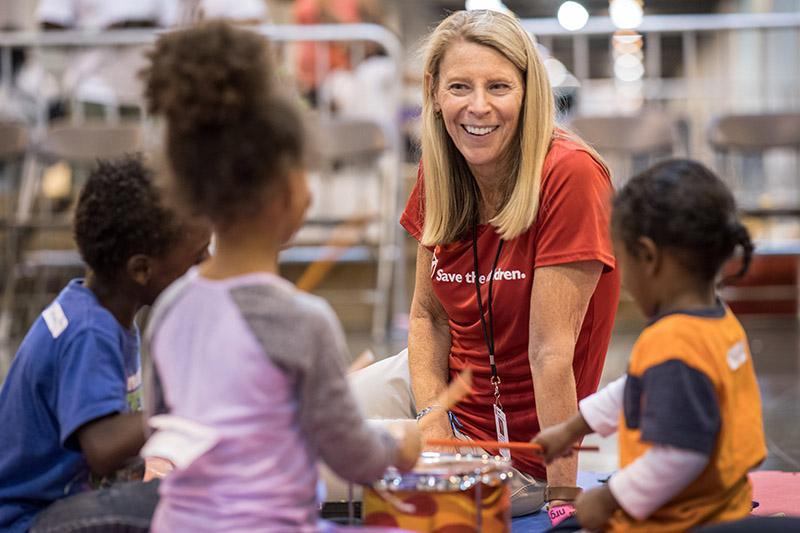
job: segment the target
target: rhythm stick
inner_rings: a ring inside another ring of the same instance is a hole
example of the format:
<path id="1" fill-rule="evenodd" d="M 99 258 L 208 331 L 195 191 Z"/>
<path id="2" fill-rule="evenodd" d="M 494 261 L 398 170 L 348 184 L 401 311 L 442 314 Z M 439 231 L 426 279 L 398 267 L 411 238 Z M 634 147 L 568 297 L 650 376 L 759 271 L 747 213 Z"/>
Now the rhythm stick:
<path id="1" fill-rule="evenodd" d="M 375 358 L 374 354 L 371 350 L 367 349 L 360 354 L 350 365 L 347 370 L 348 375 L 349 374 L 367 367 L 368 366 L 375 362 Z"/>
<path id="2" fill-rule="evenodd" d="M 357 242 L 360 236 L 360 232 L 372 218 L 368 215 L 358 214 L 349 218 L 334 228 L 330 238 L 324 245 L 328 250 L 320 259 L 310 264 L 303 273 L 296 283 L 297 288 L 306 292 L 311 292 L 327 275 L 341 256 L 352 246 Z"/>
<path id="3" fill-rule="evenodd" d="M 464 440 L 452 438 L 454 439 L 427 439 L 425 443 L 428 446 L 453 447 L 477 446 L 483 448 L 504 448 L 529 451 L 541 455 L 543 451 L 540 445 L 528 442 L 503 442 L 488 440 Z M 451 382 L 447 389 L 438 396 L 432 405 L 448 410 L 471 392 L 472 372 L 470 368 L 466 368 Z M 599 451 L 599 446 L 573 446 L 574 451 Z"/>
<path id="4" fill-rule="evenodd" d="M 528 442 L 504 442 L 489 440 L 464 440 L 452 438 L 453 439 L 427 439 L 426 445 L 435 446 L 470 447 L 475 446 L 483 448 L 505 448 L 517 450 L 525 450 L 540 454 L 544 453 L 541 446 L 537 444 Z M 599 446 L 574 446 L 572 450 L 579 451 L 586 451 L 599 452 Z"/>
<path id="5" fill-rule="evenodd" d="M 472 369 L 466 368 L 452 380 L 448 387 L 437 397 L 431 405 L 446 411 L 455 405 L 471 392 L 472 376 Z"/>

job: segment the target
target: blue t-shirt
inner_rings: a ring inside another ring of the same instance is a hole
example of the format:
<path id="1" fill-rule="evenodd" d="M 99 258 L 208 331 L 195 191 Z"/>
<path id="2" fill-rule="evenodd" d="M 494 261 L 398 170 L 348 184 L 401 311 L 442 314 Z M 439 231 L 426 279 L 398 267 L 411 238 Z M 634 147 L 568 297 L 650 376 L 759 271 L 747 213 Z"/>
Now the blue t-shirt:
<path id="1" fill-rule="evenodd" d="M 79 279 L 71 281 L 37 319 L 23 340 L 0 392 L 0 531 L 26 532 L 38 512 L 57 499 L 88 489 L 90 471 L 76 438 L 75 431 L 92 420 L 111 414 L 141 409 L 141 377 L 138 331 L 124 328 Z"/>

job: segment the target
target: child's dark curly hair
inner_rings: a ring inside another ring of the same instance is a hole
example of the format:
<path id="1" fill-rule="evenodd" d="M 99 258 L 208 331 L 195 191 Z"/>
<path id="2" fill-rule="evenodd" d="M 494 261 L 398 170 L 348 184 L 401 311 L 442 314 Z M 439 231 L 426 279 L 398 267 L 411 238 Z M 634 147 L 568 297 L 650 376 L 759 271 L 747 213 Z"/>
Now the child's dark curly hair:
<path id="1" fill-rule="evenodd" d="M 175 212 L 162 205 L 160 193 L 155 183 L 153 172 L 144 165 L 141 155 L 136 154 L 111 161 L 100 161 L 91 173 L 79 196 L 74 219 L 73 232 L 77 246 L 84 261 L 98 277 L 106 281 L 115 281 L 123 273 L 127 260 L 138 253 L 160 258 L 179 240 L 183 232 L 183 226 Z"/>
<path id="2" fill-rule="evenodd" d="M 179 193 L 194 210 L 218 223 L 244 218 L 256 212 L 262 206 L 264 186 L 283 179 L 287 169 L 303 163 L 304 135 L 301 117 L 293 105 L 276 95 L 267 43 L 262 36 L 221 21 L 214 21 L 166 34 L 159 38 L 150 56 L 151 66 L 142 72 L 149 111 L 167 117 L 166 149 Z"/>
<path id="3" fill-rule="evenodd" d="M 679 250 L 677 256 L 688 270 L 696 273 L 704 281 L 714 280 L 725 261 L 731 257 L 738 244 L 743 249 L 742 265 L 738 273 L 724 281 L 730 281 L 744 275 L 749 266 L 754 248 L 748 231 L 738 219 L 734 198 L 726 186 L 714 173 L 698 162 L 676 159 L 660 163 L 631 179 L 615 197 L 612 221 L 613 233 L 622 240 L 630 253 L 637 254 L 637 239 L 643 235 L 653 240 L 656 245 Z"/>

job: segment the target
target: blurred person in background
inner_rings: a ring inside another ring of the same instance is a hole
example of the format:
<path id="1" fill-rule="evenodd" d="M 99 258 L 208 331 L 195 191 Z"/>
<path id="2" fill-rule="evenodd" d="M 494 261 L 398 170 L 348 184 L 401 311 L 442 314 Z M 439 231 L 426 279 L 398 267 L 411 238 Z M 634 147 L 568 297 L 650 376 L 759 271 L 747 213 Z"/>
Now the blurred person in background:
<path id="1" fill-rule="evenodd" d="M 57 97 L 86 105 L 86 112 L 90 114 L 100 114 L 104 108 L 109 112 L 136 113 L 140 103 L 141 85 L 135 74 L 145 65 L 144 46 L 105 46 L 101 47 L 82 47 L 65 52 L 60 56 L 46 56 L 32 64 L 20 81 L 21 88 L 33 96 L 40 90 L 41 81 L 48 78 L 46 72 L 53 72 L 56 77 L 59 95 L 54 95 L 51 88 L 45 96 L 48 100 Z M 162 28 L 171 26 L 176 22 L 181 0 L 138 0 L 134 2 L 123 2 L 103 0 L 41 0 L 37 6 L 36 19 L 44 30 L 71 30 L 92 31 L 131 28 Z M 63 64 L 63 72 L 58 73 L 59 64 Z"/>
<path id="2" fill-rule="evenodd" d="M 102 47 L 82 47 L 66 51 L 47 50 L 28 63 L 20 76 L 19 87 L 29 100 L 49 103 L 51 117 L 57 117 L 67 113 L 66 103 L 79 104 L 79 109 L 68 110 L 91 116 L 137 116 L 141 111 L 141 83 L 135 74 L 146 65 L 143 46 L 118 46 L 110 44 Z M 261 24 L 269 21 L 269 12 L 265 0 L 139 0 L 132 2 L 105 0 L 40 0 L 36 10 L 36 19 L 43 30 L 72 30 L 89 31 L 140 28 L 163 28 L 191 24 L 205 19 L 224 18 L 242 24 Z"/>
<path id="3" fill-rule="evenodd" d="M 294 7 L 294 18 L 296 23 L 305 25 L 347 23 L 370 23 L 383 24 L 383 11 L 380 0 L 296 0 Z M 348 69 L 352 68 L 348 46 L 344 43 L 338 42 L 318 44 L 311 42 L 302 42 L 298 48 L 297 75 L 301 90 L 312 104 L 317 104 L 318 92 L 322 80 L 318 77 L 339 69 Z M 318 65 L 317 60 L 322 58 L 325 65 Z M 322 48 L 318 55 L 318 47 Z"/>
<path id="4" fill-rule="evenodd" d="M 337 70 L 329 74 L 321 85 L 319 92 L 319 104 L 327 106 L 337 115 L 346 118 L 370 120 L 381 125 L 387 137 L 394 135 L 394 125 L 398 117 L 392 113 L 397 107 L 401 87 L 397 79 L 398 73 L 395 63 L 381 46 L 375 43 L 365 43 L 365 58 L 351 70 Z"/>
<path id="5" fill-rule="evenodd" d="M 225 19 L 241 25 L 258 25 L 270 22 L 270 13 L 265 0 L 180 0 L 181 4 L 177 22 L 181 26 L 195 23 L 203 20 L 216 19 Z"/>

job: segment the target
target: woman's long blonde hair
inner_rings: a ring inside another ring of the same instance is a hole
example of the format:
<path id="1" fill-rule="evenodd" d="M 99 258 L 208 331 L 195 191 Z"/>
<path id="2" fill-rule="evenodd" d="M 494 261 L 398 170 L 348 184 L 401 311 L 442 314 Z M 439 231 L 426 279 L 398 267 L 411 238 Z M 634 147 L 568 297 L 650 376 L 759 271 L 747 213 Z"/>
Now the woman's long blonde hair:
<path id="1" fill-rule="evenodd" d="M 458 41 L 470 42 L 490 47 L 510 61 L 519 71 L 524 82 L 525 91 L 517 133 L 510 146 L 511 153 L 507 154 L 510 172 L 501 182 L 501 203 L 498 213 L 489 221 L 505 241 L 513 239 L 528 229 L 536 219 L 538 213 L 542 167 L 554 135 L 554 100 L 546 70 L 529 34 L 513 17 L 493 11 L 476 10 L 455 12 L 441 22 L 428 38 L 425 51 L 422 120 L 422 156 L 425 190 L 425 217 L 421 243 L 428 246 L 453 242 L 465 235 L 478 215 L 480 193 L 465 160 L 446 131 L 444 121 L 434 110 L 434 95 L 438 88 L 441 62 L 449 46 Z M 594 151 L 587 147 L 591 154 L 602 162 Z"/>

